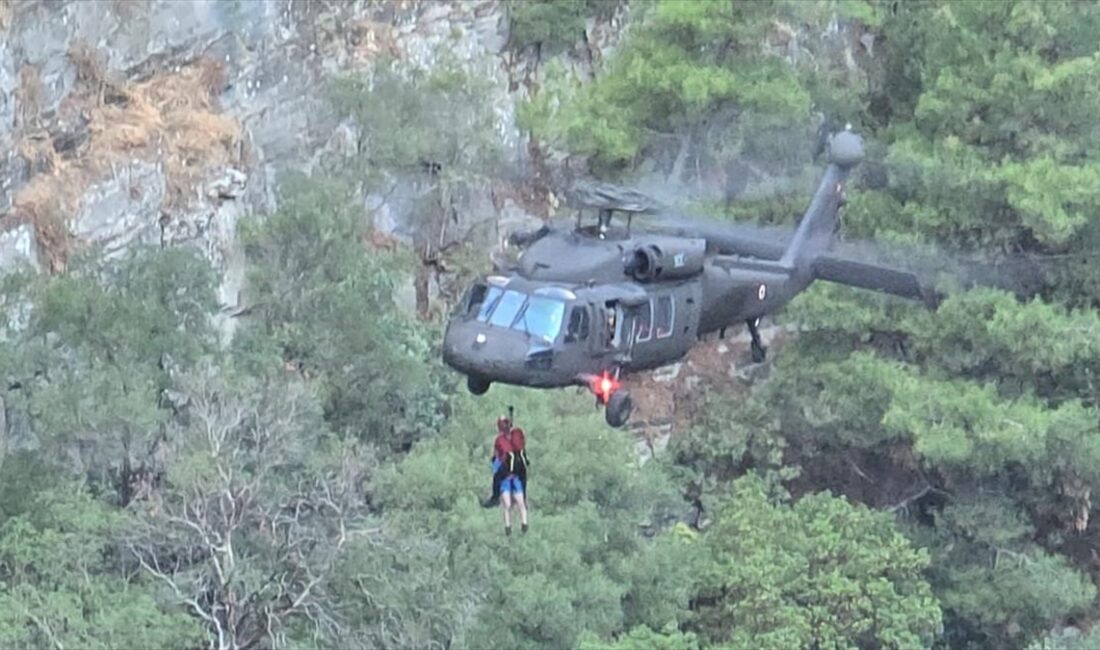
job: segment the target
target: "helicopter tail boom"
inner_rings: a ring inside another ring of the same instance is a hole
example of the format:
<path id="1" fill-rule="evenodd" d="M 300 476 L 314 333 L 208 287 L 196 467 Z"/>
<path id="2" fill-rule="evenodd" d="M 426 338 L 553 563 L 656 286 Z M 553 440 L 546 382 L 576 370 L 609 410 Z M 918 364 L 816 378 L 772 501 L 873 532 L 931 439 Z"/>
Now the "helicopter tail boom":
<path id="1" fill-rule="evenodd" d="M 833 135 L 830 142 L 829 164 L 807 211 L 799 224 L 791 241 L 779 262 L 789 268 L 802 266 L 824 252 L 829 246 L 836 228 L 839 209 L 843 202 L 844 183 L 850 172 L 862 159 L 863 151 L 860 136 L 846 130 Z"/>
<path id="2" fill-rule="evenodd" d="M 922 284 L 916 274 L 910 272 L 881 265 L 864 263 L 829 255 L 821 255 L 815 261 L 813 266 L 814 278 L 860 288 L 883 292 L 914 300 L 919 300 L 933 308 L 939 299 L 936 293 Z"/>

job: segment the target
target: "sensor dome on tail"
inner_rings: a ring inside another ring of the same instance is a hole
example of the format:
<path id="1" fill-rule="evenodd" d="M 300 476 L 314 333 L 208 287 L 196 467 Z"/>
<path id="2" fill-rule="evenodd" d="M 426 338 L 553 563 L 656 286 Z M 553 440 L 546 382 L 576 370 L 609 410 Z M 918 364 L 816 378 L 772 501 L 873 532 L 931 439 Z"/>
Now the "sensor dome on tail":
<path id="1" fill-rule="evenodd" d="M 836 133 L 832 138 L 829 145 L 829 162 L 835 164 L 844 169 L 850 169 L 860 163 L 864 157 L 862 138 L 849 130 Z"/>
<path id="2" fill-rule="evenodd" d="M 829 247 L 837 224 L 839 210 L 844 201 L 844 185 L 850 172 L 863 158 L 863 146 L 861 136 L 850 131 L 850 124 L 845 130 L 832 135 L 829 144 L 829 164 L 809 206 L 779 263 L 789 269 L 800 267 L 807 268 L 811 262 Z"/>

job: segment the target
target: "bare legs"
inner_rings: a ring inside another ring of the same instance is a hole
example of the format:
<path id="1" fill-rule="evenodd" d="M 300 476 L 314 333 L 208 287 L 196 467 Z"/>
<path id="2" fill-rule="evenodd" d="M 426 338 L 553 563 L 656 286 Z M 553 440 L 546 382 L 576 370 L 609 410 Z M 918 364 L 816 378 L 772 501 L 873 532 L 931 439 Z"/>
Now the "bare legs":
<path id="1" fill-rule="evenodd" d="M 528 520 L 528 514 L 524 494 L 520 493 L 516 493 L 514 499 L 515 503 L 519 510 L 522 525 L 526 527 Z"/>
<path id="2" fill-rule="evenodd" d="M 501 496 L 501 505 L 505 527 L 510 533 L 511 523 L 510 513 L 512 504 L 512 497 L 510 492 L 503 492 Z"/>
<path id="3" fill-rule="evenodd" d="M 528 522 L 528 514 L 524 495 L 520 492 L 513 493 L 509 491 L 501 493 L 501 504 L 502 512 L 506 533 L 510 534 L 511 528 L 511 510 L 514 504 L 517 508 L 519 512 L 521 523 L 525 533 Z"/>

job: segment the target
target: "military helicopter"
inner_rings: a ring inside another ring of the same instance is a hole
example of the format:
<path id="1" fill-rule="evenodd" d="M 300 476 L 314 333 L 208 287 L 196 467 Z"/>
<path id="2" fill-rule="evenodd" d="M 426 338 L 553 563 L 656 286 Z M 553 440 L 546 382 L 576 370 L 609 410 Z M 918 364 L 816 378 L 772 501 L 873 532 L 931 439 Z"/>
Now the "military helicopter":
<path id="1" fill-rule="evenodd" d="M 680 360 L 701 337 L 743 322 L 749 329 L 753 362 L 763 362 L 767 356 L 758 331 L 759 319 L 783 307 L 815 280 L 826 280 L 926 301 L 932 299 L 913 273 L 829 254 L 845 197 L 845 181 L 863 156 L 862 139 L 848 127 L 828 139 L 828 166 L 806 212 L 793 233 L 778 237 L 750 226 L 733 227 L 678 223 L 672 218 L 654 231 L 631 233 L 633 215 L 653 211 L 649 205 L 596 191 L 605 200 L 595 224 L 581 225 L 581 216 L 571 231 L 546 227 L 513 239 L 525 248 L 513 268 L 502 268 L 472 283 L 447 323 L 443 346 L 443 362 L 467 376 L 467 388 L 475 395 L 485 394 L 494 382 L 538 388 L 585 386 L 594 393 L 610 427 L 626 425 L 634 404 L 620 381 L 625 374 L 653 369 Z M 626 213 L 626 226 L 612 223 L 615 212 Z"/>

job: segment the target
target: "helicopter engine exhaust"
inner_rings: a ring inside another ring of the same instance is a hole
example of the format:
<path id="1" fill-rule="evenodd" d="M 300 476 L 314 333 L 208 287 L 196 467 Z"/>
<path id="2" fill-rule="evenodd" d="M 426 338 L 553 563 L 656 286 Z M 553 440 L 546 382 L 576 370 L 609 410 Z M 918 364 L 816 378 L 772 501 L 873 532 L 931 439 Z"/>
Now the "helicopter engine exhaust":
<path id="1" fill-rule="evenodd" d="M 687 278 L 702 272 L 705 263 L 706 239 L 680 239 L 675 241 L 651 243 L 635 248 L 626 259 L 625 271 L 639 282 L 646 282 Z"/>

